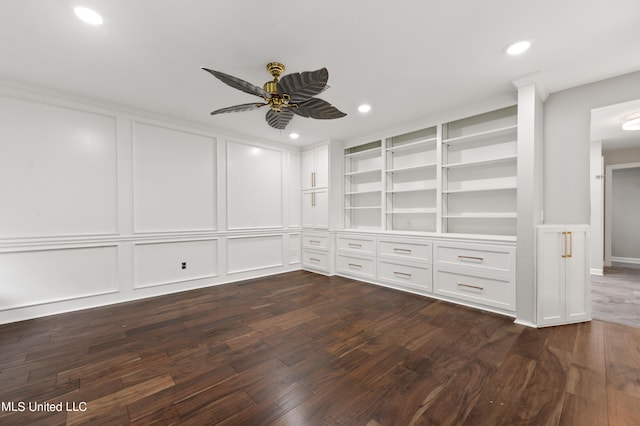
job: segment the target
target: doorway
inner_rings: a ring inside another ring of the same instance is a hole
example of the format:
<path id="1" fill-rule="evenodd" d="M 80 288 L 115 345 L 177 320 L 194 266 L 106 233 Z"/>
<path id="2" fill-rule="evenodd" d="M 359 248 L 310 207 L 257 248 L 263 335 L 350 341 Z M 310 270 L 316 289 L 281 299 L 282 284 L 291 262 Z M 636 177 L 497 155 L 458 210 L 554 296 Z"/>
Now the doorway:
<path id="1" fill-rule="evenodd" d="M 637 218 L 640 207 L 640 131 L 626 131 L 622 129 L 622 123 L 630 119 L 640 116 L 640 100 L 593 109 L 591 115 L 591 263 L 592 317 L 596 319 L 640 327 L 640 222 Z"/>

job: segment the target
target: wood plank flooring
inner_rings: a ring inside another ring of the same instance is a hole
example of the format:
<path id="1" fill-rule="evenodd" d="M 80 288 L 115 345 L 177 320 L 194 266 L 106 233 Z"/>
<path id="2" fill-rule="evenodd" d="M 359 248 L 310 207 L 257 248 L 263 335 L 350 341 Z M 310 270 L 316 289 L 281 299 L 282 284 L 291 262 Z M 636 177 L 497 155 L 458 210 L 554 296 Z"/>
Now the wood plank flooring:
<path id="1" fill-rule="evenodd" d="M 604 267 L 604 276 L 591 275 L 592 314 L 594 318 L 604 321 L 617 323 L 631 326 L 640 327 L 640 265 L 615 263 L 612 267 Z"/>
<path id="2" fill-rule="evenodd" d="M 298 270 L 291 273 L 0 326 L 0 424 L 17 425 L 136 424 L 243 425 L 640 425 L 640 329 L 600 321 L 560 327 L 533 329 L 515 325 L 511 319 L 339 277 L 326 277 Z M 30 403 L 66 404 L 61 411 L 30 410 Z"/>

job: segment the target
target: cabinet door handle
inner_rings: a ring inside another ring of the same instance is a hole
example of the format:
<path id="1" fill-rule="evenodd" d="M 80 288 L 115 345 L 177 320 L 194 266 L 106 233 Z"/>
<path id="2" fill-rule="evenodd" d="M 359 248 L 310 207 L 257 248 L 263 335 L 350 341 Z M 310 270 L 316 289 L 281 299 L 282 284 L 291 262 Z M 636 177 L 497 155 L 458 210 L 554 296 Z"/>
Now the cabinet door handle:
<path id="1" fill-rule="evenodd" d="M 316 193 L 314 192 L 312 192 L 312 207 L 315 207 L 316 205 Z"/>
<path id="2" fill-rule="evenodd" d="M 412 276 L 412 274 L 403 272 L 393 271 L 394 275 L 396 275 L 411 278 Z"/>
<path id="3" fill-rule="evenodd" d="M 572 232 L 568 231 L 566 232 L 561 232 L 564 237 L 564 252 L 562 256 L 562 258 L 571 258 L 572 256 Z M 568 248 L 568 252 L 567 254 L 567 250 Z"/>
<path id="4" fill-rule="evenodd" d="M 320 259 L 314 258 L 309 258 L 310 261 L 319 262 L 320 262 Z"/>
<path id="5" fill-rule="evenodd" d="M 482 262 L 484 259 L 481 257 L 468 256 L 462 255 L 458 255 L 458 258 L 462 261 L 473 261 Z"/>
<path id="6" fill-rule="evenodd" d="M 397 248 L 393 248 L 393 251 L 401 253 L 405 253 L 410 254 L 412 253 L 412 251 L 411 249 Z"/>
<path id="7" fill-rule="evenodd" d="M 457 285 L 461 287 L 471 288 L 473 289 L 482 290 L 480 291 L 484 290 L 484 288 L 480 286 L 471 285 L 458 282 Z"/>
<path id="8" fill-rule="evenodd" d="M 311 186 L 314 187 L 316 186 L 316 172 L 312 172 L 311 175 Z"/>
<path id="9" fill-rule="evenodd" d="M 354 248 L 360 248 L 363 246 L 360 244 L 352 243 L 348 243 L 348 246 Z"/>
<path id="10" fill-rule="evenodd" d="M 353 268 L 361 269 L 362 267 L 363 266 L 359 264 L 349 263 L 348 262 L 348 266 L 352 267 Z"/>

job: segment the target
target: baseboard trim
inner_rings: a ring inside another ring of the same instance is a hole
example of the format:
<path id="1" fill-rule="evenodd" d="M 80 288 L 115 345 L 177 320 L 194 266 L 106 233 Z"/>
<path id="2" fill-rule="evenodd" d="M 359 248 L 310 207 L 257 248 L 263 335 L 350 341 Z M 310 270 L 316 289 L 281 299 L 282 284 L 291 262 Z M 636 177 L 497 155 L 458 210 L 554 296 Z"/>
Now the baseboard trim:
<path id="1" fill-rule="evenodd" d="M 590 274 L 592 275 L 603 276 L 603 269 L 591 268 L 590 270 Z"/>
<path id="2" fill-rule="evenodd" d="M 521 325 L 532 328 L 538 328 L 538 327 L 535 323 L 518 319 L 517 319 L 513 322 L 516 324 Z"/>
<path id="3" fill-rule="evenodd" d="M 612 257 L 611 259 L 613 262 L 624 263 L 636 264 L 640 264 L 640 259 L 636 258 L 616 257 Z"/>

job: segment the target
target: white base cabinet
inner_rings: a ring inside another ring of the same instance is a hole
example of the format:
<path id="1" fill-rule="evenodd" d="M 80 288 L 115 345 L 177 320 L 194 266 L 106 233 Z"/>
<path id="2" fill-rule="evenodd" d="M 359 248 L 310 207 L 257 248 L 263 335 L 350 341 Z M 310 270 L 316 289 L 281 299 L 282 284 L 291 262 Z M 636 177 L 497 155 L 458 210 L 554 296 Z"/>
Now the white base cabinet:
<path id="1" fill-rule="evenodd" d="M 434 294 L 460 299 L 469 302 L 500 309 L 505 311 L 514 312 L 516 307 L 515 279 L 516 249 L 512 246 L 451 242 L 436 242 L 434 250 L 435 273 L 434 280 Z"/>
<path id="2" fill-rule="evenodd" d="M 515 311 L 515 245 L 505 242 L 485 241 L 479 242 L 415 236 L 397 234 L 338 231 L 336 238 L 337 253 L 335 273 L 369 282 L 466 305 L 507 315 L 513 315 Z"/>
<path id="3" fill-rule="evenodd" d="M 589 225 L 542 225 L 537 227 L 536 249 L 537 279 L 537 326 L 547 326 L 587 321 L 591 320 L 591 308 L 589 262 Z"/>
<path id="4" fill-rule="evenodd" d="M 327 275 L 332 275 L 335 273 L 334 258 L 334 235 L 329 232 L 304 230 L 302 234 L 302 267 L 313 272 L 318 272 Z"/>

